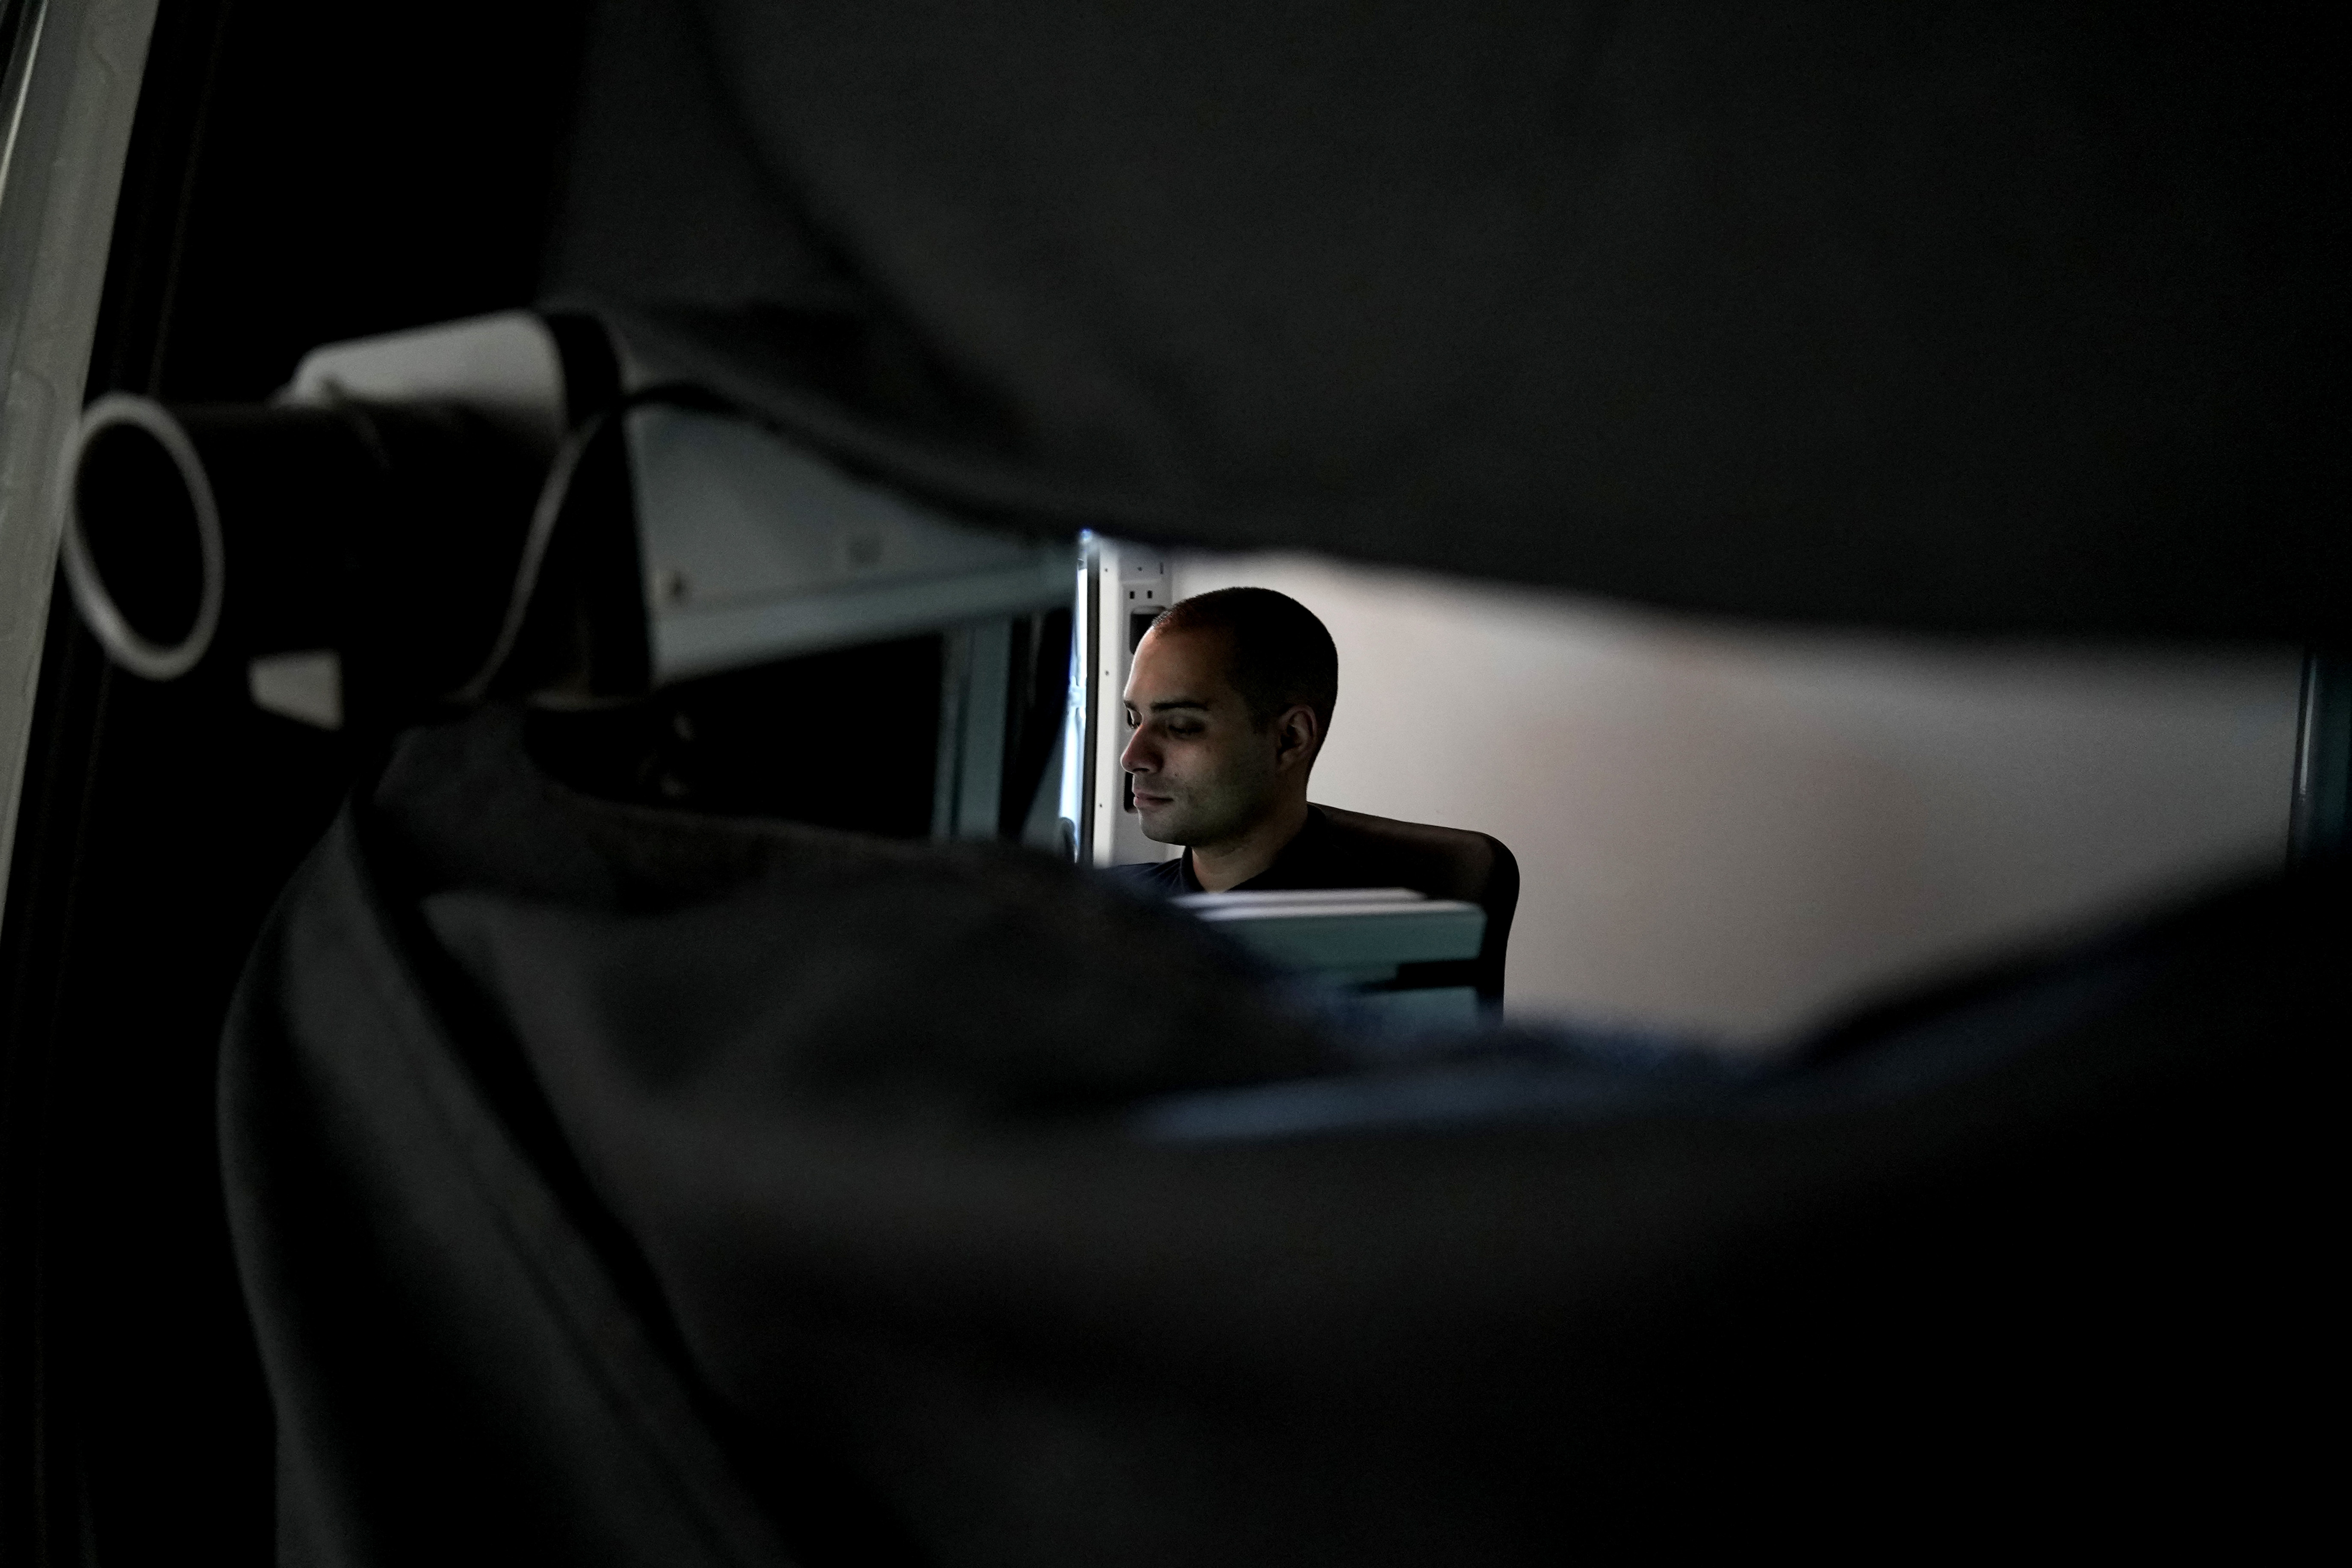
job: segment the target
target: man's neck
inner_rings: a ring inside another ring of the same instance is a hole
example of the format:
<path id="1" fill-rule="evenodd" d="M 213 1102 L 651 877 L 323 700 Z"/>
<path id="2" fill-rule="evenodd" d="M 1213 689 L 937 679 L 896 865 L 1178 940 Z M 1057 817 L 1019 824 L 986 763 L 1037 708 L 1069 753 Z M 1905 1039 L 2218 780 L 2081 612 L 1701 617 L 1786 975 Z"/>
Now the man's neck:
<path id="1" fill-rule="evenodd" d="M 1297 836 L 1307 820 L 1308 805 L 1303 795 L 1275 810 L 1242 835 L 1213 845 L 1195 845 L 1190 850 L 1192 875 L 1205 891 L 1225 891 L 1265 872 Z"/>

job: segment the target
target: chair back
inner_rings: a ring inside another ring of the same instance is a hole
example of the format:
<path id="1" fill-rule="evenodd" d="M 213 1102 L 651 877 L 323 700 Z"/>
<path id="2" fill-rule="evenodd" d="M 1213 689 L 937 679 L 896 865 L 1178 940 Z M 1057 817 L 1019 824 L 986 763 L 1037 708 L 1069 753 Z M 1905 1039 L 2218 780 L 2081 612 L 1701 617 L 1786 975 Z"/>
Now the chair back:
<path id="1" fill-rule="evenodd" d="M 1380 884 L 1402 886 L 1435 898 L 1459 900 L 1478 904 L 1486 913 L 1486 935 L 1475 963 L 1476 985 L 1482 1003 L 1497 1005 L 1502 999 L 1507 941 L 1520 890 L 1519 868 L 1510 849 L 1485 833 L 1391 819 L 1328 806 L 1319 806 L 1335 826 L 1364 844 Z"/>

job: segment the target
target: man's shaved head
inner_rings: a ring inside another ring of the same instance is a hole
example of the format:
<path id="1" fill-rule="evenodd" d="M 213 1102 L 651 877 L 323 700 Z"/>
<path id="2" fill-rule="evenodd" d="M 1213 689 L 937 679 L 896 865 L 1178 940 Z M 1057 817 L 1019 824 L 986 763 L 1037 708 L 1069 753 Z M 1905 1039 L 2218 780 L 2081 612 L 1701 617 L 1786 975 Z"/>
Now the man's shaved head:
<path id="1" fill-rule="evenodd" d="M 1307 785 L 1336 697 L 1338 656 L 1328 632 L 1309 611 L 1284 595 L 1259 588 L 1233 588 L 1184 599 L 1156 621 L 1139 646 L 1123 697 L 1132 735 L 1120 758 L 1146 837 L 1189 847 L 1202 885 L 1214 891 L 1263 870 L 1307 818 Z"/>
<path id="2" fill-rule="evenodd" d="M 1263 726 L 1291 705 L 1303 703 L 1315 710 L 1321 731 L 1328 732 L 1338 689 L 1338 656 L 1332 637 L 1319 619 L 1297 601 L 1276 591 L 1256 587 L 1234 587 L 1192 596 L 1173 605 L 1150 628 L 1155 637 L 1209 631 L 1224 633 L 1229 656 L 1227 677 L 1246 701 L 1254 722 Z"/>

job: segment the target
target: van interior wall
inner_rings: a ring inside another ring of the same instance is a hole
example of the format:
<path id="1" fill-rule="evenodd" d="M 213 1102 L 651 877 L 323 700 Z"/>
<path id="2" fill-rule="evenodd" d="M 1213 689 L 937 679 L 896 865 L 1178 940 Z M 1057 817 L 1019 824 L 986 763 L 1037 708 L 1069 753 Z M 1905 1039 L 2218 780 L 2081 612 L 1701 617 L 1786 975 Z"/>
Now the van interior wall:
<path id="1" fill-rule="evenodd" d="M 1290 593 L 1325 619 L 1340 650 L 1340 698 L 1312 796 L 1333 806 L 1493 833 L 1518 856 L 1524 886 L 1508 957 L 1507 1008 L 1699 1030 L 1736 1042 L 1769 1042 L 1878 990 L 2069 930 L 2231 871 L 2274 864 L 2284 852 L 2300 676 L 2294 650 L 2153 651 L 1934 643 L 1721 625 L 1296 556 L 1191 556 L 1174 566 L 1178 596 L 1247 583 Z"/>

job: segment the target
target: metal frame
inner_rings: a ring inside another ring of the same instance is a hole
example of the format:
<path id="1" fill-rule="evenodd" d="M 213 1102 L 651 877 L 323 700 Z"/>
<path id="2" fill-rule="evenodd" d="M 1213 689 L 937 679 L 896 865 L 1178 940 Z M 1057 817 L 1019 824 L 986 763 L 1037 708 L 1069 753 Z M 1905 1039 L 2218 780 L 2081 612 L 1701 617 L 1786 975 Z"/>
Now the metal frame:
<path id="1" fill-rule="evenodd" d="M 1139 820 L 1125 795 L 1125 776 L 1118 763 L 1126 744 L 1123 689 L 1133 658 L 1135 616 L 1156 616 L 1172 601 L 1173 555 L 1160 547 L 1093 535 L 1087 556 L 1086 590 L 1088 650 L 1087 821 L 1082 826 L 1081 863 L 1104 866 L 1165 859 L 1170 849 L 1142 837 Z"/>
<path id="2" fill-rule="evenodd" d="M 81 406 L 121 183 L 158 0 L 27 0 L 14 19 L 16 46 L 5 77 L 5 122 L 0 122 L 0 889 L 6 885 L 59 537 L 55 479 Z"/>
<path id="3" fill-rule="evenodd" d="M 992 619 L 950 629 L 943 636 L 942 681 L 931 837 L 938 839 L 992 839 L 998 837 L 1002 805 L 1013 628 L 1009 619 Z"/>
<path id="4" fill-rule="evenodd" d="M 2289 863 L 2301 863 L 2343 854 L 2347 844 L 2347 815 L 2352 815 L 2352 658 L 2341 652 L 2315 650 L 2306 656 L 2304 667 L 2289 839 Z"/>

